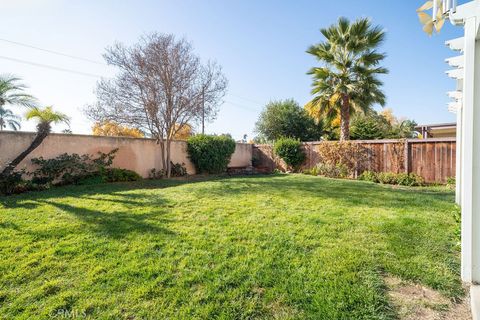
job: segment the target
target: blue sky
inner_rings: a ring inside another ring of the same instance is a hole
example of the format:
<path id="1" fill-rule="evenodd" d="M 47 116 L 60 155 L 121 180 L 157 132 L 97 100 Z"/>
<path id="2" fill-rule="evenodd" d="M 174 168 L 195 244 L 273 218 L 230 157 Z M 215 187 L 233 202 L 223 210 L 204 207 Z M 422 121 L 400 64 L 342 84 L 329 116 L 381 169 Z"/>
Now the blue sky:
<path id="1" fill-rule="evenodd" d="M 462 29 L 447 23 L 439 35 L 429 37 L 423 33 L 414 10 L 425 1 L 359 0 L 236 1 L 218 0 L 201 1 L 93 0 L 72 1 L 50 0 L 1 0 L 0 5 L 0 38 L 61 52 L 101 62 L 104 48 L 117 40 L 128 44 L 134 42 L 144 33 L 155 31 L 174 34 L 192 41 L 196 51 L 203 59 L 214 59 L 222 65 L 229 82 L 229 91 L 216 121 L 207 125 L 207 131 L 213 133 L 231 133 L 237 140 L 245 133 L 252 138 L 254 125 L 265 103 L 274 99 L 294 98 L 302 105 L 310 99 L 310 79 L 306 72 L 317 63 L 314 58 L 304 52 L 309 46 L 322 40 L 319 29 L 334 23 L 341 15 L 350 18 L 368 17 L 385 28 L 388 37 L 381 50 L 388 54 L 385 65 L 391 72 L 383 77 L 388 107 L 393 109 L 396 115 L 411 118 L 420 123 L 452 122 L 456 118 L 446 110 L 446 92 L 454 88 L 454 82 L 446 77 L 444 71 L 448 69 L 443 59 L 456 55 L 444 46 L 444 41 L 462 35 Z M 80 111 L 83 106 L 94 101 L 95 76 L 111 76 L 115 73 L 110 67 L 68 58 L 16 45 L 0 40 L 0 73 L 11 73 L 23 78 L 29 89 L 45 105 L 50 105 L 72 116 L 72 130 L 76 133 L 90 133 L 91 124 Z M 72 74 L 6 60 L 5 57 L 89 73 L 93 76 Z M 34 125 L 24 122 L 23 130 L 32 130 Z M 25 112 L 20 108 L 13 108 L 19 114 Z"/>

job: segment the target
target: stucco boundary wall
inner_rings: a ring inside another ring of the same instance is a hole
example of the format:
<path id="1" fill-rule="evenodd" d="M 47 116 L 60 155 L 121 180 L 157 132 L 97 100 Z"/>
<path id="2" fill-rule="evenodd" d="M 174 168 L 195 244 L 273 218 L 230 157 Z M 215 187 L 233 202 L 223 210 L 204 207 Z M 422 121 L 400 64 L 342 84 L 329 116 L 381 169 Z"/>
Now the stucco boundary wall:
<path id="1" fill-rule="evenodd" d="M 34 168 L 31 162 L 32 158 L 42 157 L 46 159 L 53 158 L 63 153 L 89 154 L 95 156 L 99 152 L 107 153 L 116 148 L 119 149 L 113 162 L 113 167 L 129 169 L 134 171 L 147 178 L 151 169 L 162 170 L 161 148 L 154 139 L 118 137 L 109 137 L 72 134 L 58 134 L 52 133 L 43 141 L 41 145 L 17 166 L 18 171 L 23 168 L 31 172 Z M 36 134 L 31 132 L 19 132 L 5 131 L 0 133 L 0 168 L 2 168 L 30 145 Z M 173 163 L 184 163 L 188 174 L 195 174 L 194 164 L 189 160 L 187 152 L 187 143 L 183 141 L 171 141 L 171 159 Z M 235 151 L 230 160 L 229 167 L 247 167 L 251 165 L 253 144 L 237 143 Z"/>

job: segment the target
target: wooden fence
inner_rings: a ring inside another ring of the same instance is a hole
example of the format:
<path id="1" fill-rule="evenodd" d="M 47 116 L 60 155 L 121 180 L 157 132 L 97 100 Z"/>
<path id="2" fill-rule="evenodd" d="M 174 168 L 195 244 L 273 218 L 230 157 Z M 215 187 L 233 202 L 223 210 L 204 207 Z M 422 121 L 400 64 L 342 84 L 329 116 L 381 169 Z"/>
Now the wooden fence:
<path id="1" fill-rule="evenodd" d="M 366 150 L 368 155 L 366 162 L 363 166 L 365 169 L 377 172 L 393 172 L 398 173 L 402 172 L 415 173 L 423 177 L 426 181 L 431 183 L 436 182 L 442 183 L 446 182 L 447 178 L 455 176 L 456 145 L 455 138 L 434 138 L 428 139 L 386 140 L 364 140 L 350 141 L 359 144 Z M 255 145 L 253 152 L 255 166 L 271 170 L 277 168 L 283 170 L 287 169 L 285 164 L 273 154 L 272 146 L 268 145 Z M 304 143 L 304 148 L 307 158 L 304 164 L 303 169 L 311 169 L 321 161 L 318 151 L 319 145 L 331 143 L 332 142 L 325 141 Z"/>

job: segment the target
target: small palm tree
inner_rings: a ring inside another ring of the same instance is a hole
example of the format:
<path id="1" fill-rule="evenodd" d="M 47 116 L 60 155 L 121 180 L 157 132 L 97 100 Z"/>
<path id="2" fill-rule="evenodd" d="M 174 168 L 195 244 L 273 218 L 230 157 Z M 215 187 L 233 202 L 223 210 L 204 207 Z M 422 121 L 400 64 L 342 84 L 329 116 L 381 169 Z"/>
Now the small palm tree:
<path id="1" fill-rule="evenodd" d="M 340 140 L 348 140 L 350 135 L 349 125 L 351 113 L 359 111 L 364 112 L 369 110 L 373 104 L 377 103 L 383 106 L 385 102 L 385 95 L 380 89 L 383 83 L 377 78 L 378 74 L 387 74 L 388 70 L 378 65 L 386 56 L 375 49 L 384 41 L 385 33 L 379 26 L 373 27 L 369 19 L 359 19 L 352 23 L 347 18 L 340 18 L 337 24 L 321 30 L 326 40 L 309 48 L 307 52 L 315 56 L 324 66 L 312 68 L 309 72 L 313 77 L 312 92 L 314 97 L 310 104 L 310 113 L 317 113 L 329 120 L 335 119 L 339 114 L 340 118 Z"/>
<path id="2" fill-rule="evenodd" d="M 7 127 L 7 124 L 12 130 L 17 131 L 20 127 L 20 117 L 16 116 L 11 110 L 3 108 L 4 107 L 0 106 L 0 131 L 4 131 L 2 130 Z"/>
<path id="3" fill-rule="evenodd" d="M 26 119 L 29 120 L 34 119 L 38 121 L 37 128 L 37 133 L 34 139 L 28 148 L 19 155 L 6 166 L 0 175 L 4 177 L 12 173 L 16 166 L 41 144 L 51 131 L 51 124 L 61 123 L 65 123 L 69 124 L 69 117 L 62 113 L 53 111 L 52 107 L 49 106 L 43 109 L 36 107 L 34 107 L 28 111 L 26 115 Z"/>
<path id="4" fill-rule="evenodd" d="M 36 99 L 32 96 L 28 94 L 24 93 L 24 91 L 27 87 L 21 83 L 17 83 L 22 79 L 9 75 L 0 75 L 0 107 L 7 105 L 17 105 L 29 107 L 34 107 L 36 104 Z"/>

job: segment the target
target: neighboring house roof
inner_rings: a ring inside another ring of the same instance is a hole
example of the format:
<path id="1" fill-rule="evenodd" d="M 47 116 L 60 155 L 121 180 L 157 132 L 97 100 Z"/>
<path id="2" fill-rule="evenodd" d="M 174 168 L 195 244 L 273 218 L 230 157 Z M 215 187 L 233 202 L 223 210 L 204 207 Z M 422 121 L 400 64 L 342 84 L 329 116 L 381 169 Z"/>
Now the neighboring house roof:
<path id="1" fill-rule="evenodd" d="M 456 137 L 456 123 L 455 122 L 451 123 L 428 124 L 417 125 L 414 129 L 421 133 L 422 138 L 433 138 L 452 137 Z"/>

